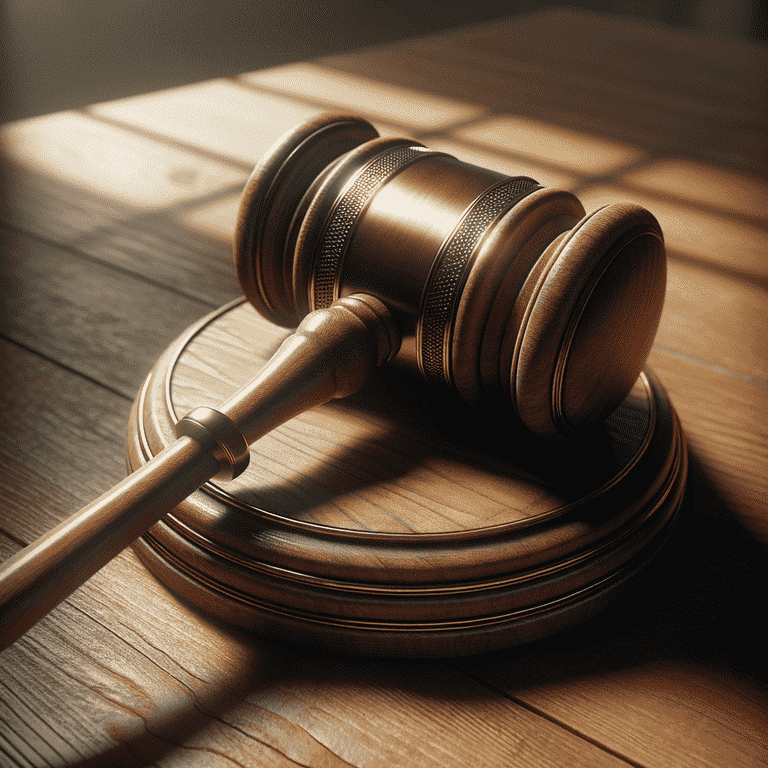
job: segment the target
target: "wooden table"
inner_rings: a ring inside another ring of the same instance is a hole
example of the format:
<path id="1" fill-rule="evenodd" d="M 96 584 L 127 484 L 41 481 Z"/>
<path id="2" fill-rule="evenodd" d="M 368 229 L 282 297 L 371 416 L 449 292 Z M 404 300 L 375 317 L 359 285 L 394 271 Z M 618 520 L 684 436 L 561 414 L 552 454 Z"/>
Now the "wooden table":
<path id="1" fill-rule="evenodd" d="M 665 230 L 669 256 L 668 299 L 650 363 L 667 387 L 688 435 L 691 469 L 680 525 L 657 576 L 627 604 L 573 631 L 529 647 L 450 661 L 395 662 L 330 656 L 265 641 L 213 624 L 179 602 L 127 550 L 0 657 L 0 765 L 311 766 L 755 766 L 768 764 L 768 697 L 765 659 L 766 549 L 768 542 L 768 351 L 765 49 L 564 9 L 402 43 L 103 104 L 4 127 L 2 405 L 0 556 L 6 557 L 118 481 L 125 473 L 125 428 L 132 398 L 157 356 L 189 323 L 238 294 L 229 246 L 238 194 L 254 161 L 283 130 L 329 106 L 350 108 L 369 117 L 387 134 L 407 134 L 472 161 L 574 190 L 589 209 L 603 201 L 636 200 L 655 212 Z"/>

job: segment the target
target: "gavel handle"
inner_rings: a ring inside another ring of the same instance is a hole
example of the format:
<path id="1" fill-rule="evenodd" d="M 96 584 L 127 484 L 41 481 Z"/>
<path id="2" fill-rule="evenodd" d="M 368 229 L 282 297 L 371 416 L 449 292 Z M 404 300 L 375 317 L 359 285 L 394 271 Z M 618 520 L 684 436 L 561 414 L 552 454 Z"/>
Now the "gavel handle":
<path id="1" fill-rule="evenodd" d="M 0 652 L 10 645 L 91 576 L 212 477 L 232 478 L 248 466 L 248 445 L 278 425 L 309 408 L 358 391 L 378 365 L 392 358 L 399 350 L 400 334 L 387 308 L 375 298 L 357 294 L 337 301 L 331 307 L 309 314 L 255 378 L 217 409 L 196 408 L 177 423 L 178 440 L 93 502 L 0 565 Z"/>

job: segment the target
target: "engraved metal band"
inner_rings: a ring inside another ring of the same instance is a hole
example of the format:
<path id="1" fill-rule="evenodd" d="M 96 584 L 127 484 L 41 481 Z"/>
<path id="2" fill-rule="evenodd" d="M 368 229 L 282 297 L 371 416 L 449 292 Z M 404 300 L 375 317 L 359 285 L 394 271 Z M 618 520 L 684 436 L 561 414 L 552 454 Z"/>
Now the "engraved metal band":
<path id="1" fill-rule="evenodd" d="M 457 300 L 467 277 L 469 262 L 482 237 L 494 220 L 523 197 L 541 186 L 537 181 L 526 177 L 515 177 L 504 181 L 483 192 L 467 209 L 458 225 L 442 245 L 435 259 L 423 296 L 417 331 L 417 354 L 419 368 L 426 379 L 432 384 L 449 383 L 450 379 L 448 346 L 450 342 L 450 329 Z"/>
<path id="2" fill-rule="evenodd" d="M 401 146 L 387 151 L 375 158 L 359 172 L 354 180 L 341 194 L 335 204 L 316 251 L 312 289 L 312 309 L 321 309 L 330 306 L 338 297 L 341 268 L 351 235 L 358 219 L 377 190 L 381 185 L 408 164 L 428 153 L 435 154 L 424 148 L 417 146 Z"/>

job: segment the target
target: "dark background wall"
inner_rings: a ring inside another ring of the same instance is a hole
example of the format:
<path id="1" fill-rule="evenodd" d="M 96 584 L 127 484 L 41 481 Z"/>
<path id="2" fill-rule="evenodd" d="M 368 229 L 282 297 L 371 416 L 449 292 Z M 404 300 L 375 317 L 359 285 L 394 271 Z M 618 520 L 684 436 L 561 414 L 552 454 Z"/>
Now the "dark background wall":
<path id="1" fill-rule="evenodd" d="M 0 22 L 3 72 L 0 120 L 20 118 L 223 75 L 231 75 L 267 66 L 391 41 L 552 5 L 578 6 L 599 12 L 639 16 L 658 23 L 699 29 L 709 34 L 740 37 L 760 41 L 766 40 L 766 14 L 762 0 L 586 0 L 571 2 L 476 0 L 469 2 L 424 0 L 111 0 L 0 0 Z"/>

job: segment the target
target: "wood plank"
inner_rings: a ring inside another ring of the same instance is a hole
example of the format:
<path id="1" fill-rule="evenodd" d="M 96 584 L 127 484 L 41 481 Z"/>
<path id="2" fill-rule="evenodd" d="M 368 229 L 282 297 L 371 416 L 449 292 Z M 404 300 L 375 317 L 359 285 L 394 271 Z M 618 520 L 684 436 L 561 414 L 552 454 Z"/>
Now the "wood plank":
<path id="1" fill-rule="evenodd" d="M 507 112 L 682 156 L 719 161 L 759 175 L 767 170 L 763 149 L 766 137 L 763 52 L 761 47 L 709 40 L 668 29 L 650 31 L 645 23 L 614 23 L 615 18 L 582 13 L 574 9 L 561 9 L 484 27 L 420 40 L 323 59 L 322 65 L 352 74 L 375 73 L 376 79 L 436 95 L 466 94 L 497 112 Z M 710 54 L 718 64 L 705 64 Z"/>
<path id="2" fill-rule="evenodd" d="M 283 94 L 288 94 L 335 109 L 347 109 L 370 119 L 406 127 L 419 132 L 439 130 L 481 116 L 485 111 L 484 107 L 469 100 L 431 96 L 423 92 L 382 83 L 369 77 L 346 74 L 328 69 L 317 63 L 297 63 L 246 74 L 240 78 L 243 82 Z"/>
<path id="3" fill-rule="evenodd" d="M 5 241 L 5 256 L 0 267 L 4 289 L 1 324 L 6 337 L 132 398 L 157 357 L 174 338 L 196 319 L 205 314 L 209 308 L 200 302 L 173 294 L 151 283 L 16 232 L 8 232 Z"/>
<path id="4" fill-rule="evenodd" d="M 4 190 L 0 205 L 0 217 L 2 221 L 16 228 L 33 233 L 57 243 L 73 244 L 100 231 L 114 222 L 132 216 L 118 201 L 99 199 L 77 185 L 71 184 L 23 166 L 4 163 L 0 168 Z"/>
<path id="5" fill-rule="evenodd" d="M 231 261 L 231 242 L 185 227 L 182 218 L 190 208 L 207 204 L 225 194 L 239 194 L 246 179 L 246 173 L 75 113 L 67 113 L 15 124 L 5 133 L 18 137 L 10 164 L 4 167 L 7 193 L 2 200 L 0 216 L 15 228 L 76 248 L 79 252 L 144 277 L 215 307 L 239 294 Z M 35 154 L 34 147 L 52 148 Z M 108 162 L 100 163 L 102 157 L 110 158 Z"/>
<path id="6" fill-rule="evenodd" d="M 670 252 L 704 264 L 708 264 L 757 281 L 762 285 L 768 284 L 768 261 L 764 258 L 768 245 L 768 230 L 738 221 L 738 217 L 726 217 L 692 207 L 653 192 L 640 191 L 619 184 L 591 187 L 579 191 L 578 196 L 588 211 L 610 202 L 623 201 L 636 203 L 645 207 L 655 215 L 661 225 L 667 248 Z"/>
<path id="7" fill-rule="evenodd" d="M 176 220 L 178 225 L 194 233 L 197 237 L 201 236 L 225 246 L 228 256 L 231 249 L 240 199 L 240 193 L 232 194 L 209 203 L 191 207 L 180 213 Z"/>
<path id="8" fill-rule="evenodd" d="M 94 105 L 88 108 L 88 112 L 171 140 L 181 145 L 203 151 L 239 164 L 248 171 L 256 163 L 279 136 L 299 123 L 321 113 L 323 109 L 307 105 L 290 97 L 261 93 L 230 80 L 218 79 L 201 83 Z"/>
<path id="9" fill-rule="evenodd" d="M 566 170 L 583 174 L 605 175 L 627 165 L 634 164 L 644 157 L 644 151 L 636 146 L 617 142 L 555 124 L 509 114 L 492 117 L 452 131 L 458 138 L 473 141 L 497 150 L 547 163 Z"/>
<path id="10" fill-rule="evenodd" d="M 226 302 L 240 293 L 234 273 L 231 252 L 231 234 L 223 238 L 220 232 L 204 231 L 184 223 L 189 212 L 210 204 L 208 197 L 167 211 L 130 212 L 73 186 L 49 179 L 40 174 L 18 170 L 6 175 L 7 188 L 13 192 L 5 196 L 10 203 L 0 215 L 12 227 L 55 243 L 64 244 L 80 253 L 144 278 L 213 307 Z M 236 191 L 227 196 L 239 199 L 241 185 L 237 185 Z"/>
<path id="11" fill-rule="evenodd" d="M 739 220 L 750 219 L 755 223 L 765 226 L 768 218 L 768 193 L 764 180 L 752 174 L 719 168 L 710 164 L 698 163 L 682 158 L 664 158 L 622 175 L 623 182 L 647 192 L 654 192 L 663 197 L 675 198 L 697 206 L 707 208 L 720 213 L 729 213 Z"/>
<path id="12" fill-rule="evenodd" d="M 70 111 L 6 124 L 0 132 L 4 161 L 29 171 L 40 173 L 95 196 L 131 210 L 151 211 L 166 208 L 191 199 L 203 198 L 245 182 L 245 176 L 242 171 L 97 120 L 80 112 Z"/>
<path id="13" fill-rule="evenodd" d="M 184 222 L 190 211 L 209 205 L 209 197 L 167 211 L 131 212 L 84 192 L 77 187 L 51 180 L 33 172 L 20 171 L 6 175 L 7 188 L 13 192 L 5 196 L 10 202 L 0 216 L 14 228 L 51 242 L 63 244 L 81 254 L 137 275 L 212 307 L 226 302 L 240 293 L 234 273 L 231 252 L 231 235 L 223 238 L 220 232 L 203 231 Z M 239 199 L 240 185 L 229 195 Z"/>
<path id="14" fill-rule="evenodd" d="M 26 544 L 105 491 L 125 476 L 125 428 L 130 407 L 129 400 L 5 340 L 1 340 L 2 366 L 5 373 L 4 384 L 0 391 L 0 430 L 5 438 L 0 444 L 3 497 L 8 503 L 3 507 L 0 528 L 19 542 Z"/>
<path id="15" fill-rule="evenodd" d="M 763 380 L 753 380 L 742 378 L 704 363 L 695 354 L 655 348 L 648 360 L 662 379 L 670 393 L 687 435 L 691 454 L 706 470 L 708 484 L 719 497 L 727 501 L 729 514 L 749 531 L 758 542 L 768 545 L 768 510 L 765 501 L 768 496 L 768 436 L 764 415 L 768 410 L 768 391 Z"/>
<path id="16" fill-rule="evenodd" d="M 200 210 L 210 210 L 214 216 L 222 201 L 217 199 L 212 203 L 206 201 L 167 213 L 148 216 L 140 216 L 118 223 L 108 230 L 83 239 L 77 245 L 78 252 L 128 272 L 211 308 L 224 304 L 242 293 L 236 278 L 232 256 L 233 218 L 225 218 L 215 226 L 196 226 L 195 213 Z M 234 198 L 239 201 L 241 189 L 224 198 L 224 202 Z M 225 208 L 222 212 L 225 217 L 232 214 Z M 230 232 L 225 236 L 222 231 L 228 228 Z"/>
<path id="17" fill-rule="evenodd" d="M 746 123 L 721 119 L 720 111 L 725 107 L 710 108 L 704 102 L 685 112 L 675 110 L 656 94 L 643 102 L 632 98 L 633 85 L 625 81 L 622 85 L 574 88 L 570 83 L 560 83 L 558 74 L 540 68 L 526 75 L 516 66 L 509 71 L 497 72 L 479 63 L 476 68 L 439 59 L 431 60 L 411 51 L 402 49 L 382 51 L 374 49 L 354 56 L 323 59 L 323 65 L 354 74 L 374 72 L 379 80 L 436 94 L 463 93 L 471 94 L 494 112 L 515 114 L 658 151 L 705 161 L 714 160 L 722 164 L 758 174 L 767 170 L 761 151 L 765 141 L 765 128 L 751 120 Z M 547 38 L 545 29 L 539 37 Z"/>
<path id="18" fill-rule="evenodd" d="M 761 287 L 739 277 L 708 269 L 707 265 L 680 261 L 673 252 L 668 263 L 667 296 L 660 326 L 655 343 L 656 349 L 688 359 L 697 359 L 702 365 L 701 376 L 705 371 L 722 372 L 749 382 L 759 389 L 768 390 L 766 372 L 768 352 L 765 341 L 768 336 L 768 293 Z"/>
<path id="19" fill-rule="evenodd" d="M 404 42 L 400 47 L 442 60 L 461 61 L 467 68 L 477 64 L 493 70 L 501 70 L 513 64 L 515 71 L 540 68 L 572 87 L 583 84 L 619 87 L 628 82 L 632 82 L 632 96 L 641 101 L 651 95 L 675 110 L 699 109 L 702 103 L 728 102 L 729 118 L 758 117 L 765 125 L 765 115 L 759 112 L 762 106 L 761 91 L 765 81 L 764 47 L 741 40 L 718 39 L 683 29 L 668 27 L 650 27 L 647 22 L 626 16 L 595 13 L 585 9 L 561 7 L 476 27 Z"/>

